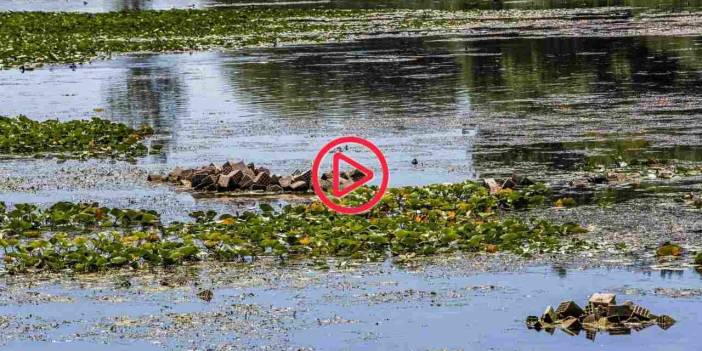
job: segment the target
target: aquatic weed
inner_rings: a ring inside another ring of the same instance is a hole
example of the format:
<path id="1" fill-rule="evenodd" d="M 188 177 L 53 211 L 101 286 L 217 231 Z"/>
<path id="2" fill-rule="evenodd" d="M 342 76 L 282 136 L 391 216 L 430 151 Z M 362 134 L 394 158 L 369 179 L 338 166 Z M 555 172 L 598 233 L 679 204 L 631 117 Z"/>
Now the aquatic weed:
<path id="1" fill-rule="evenodd" d="M 49 120 L 41 122 L 30 119 L 25 116 L 21 115 L 14 118 L 0 116 L 0 154 L 12 155 L 53 156 L 65 158 L 107 157 L 125 159 L 146 155 L 148 149 L 141 141 L 146 137 L 154 133 L 148 125 L 138 129 L 134 129 L 122 124 L 98 118 L 93 118 L 89 120 L 73 120 L 67 121 Z"/>
<path id="2" fill-rule="evenodd" d="M 141 268 L 145 266 L 170 265 L 199 260 L 246 261 L 256 257 L 271 256 L 284 260 L 295 258 L 319 259 L 332 256 L 356 259 L 375 260 L 388 256 L 429 255 L 453 252 L 509 251 L 524 255 L 562 251 L 566 246 L 571 250 L 583 249 L 582 242 L 571 236 L 584 231 L 578 224 L 556 224 L 546 220 L 524 220 L 516 218 L 504 218 L 503 213 L 526 207 L 546 191 L 542 185 L 491 195 L 487 189 L 475 182 L 389 189 L 378 206 L 365 214 L 354 216 L 341 215 L 329 210 L 319 202 L 286 206 L 277 212 L 267 205 L 261 206 L 261 211 L 219 216 L 213 211 L 193 213 L 194 222 L 147 227 L 143 230 L 116 230 L 108 232 L 93 231 L 89 233 L 46 232 L 39 235 L 4 242 L 6 268 L 13 273 L 31 270 L 56 270 L 69 269 L 79 272 L 90 272 L 119 267 Z M 342 200 L 347 204 L 362 201 L 373 194 L 373 188 L 365 187 Z M 25 207 L 23 213 L 35 213 Z"/>

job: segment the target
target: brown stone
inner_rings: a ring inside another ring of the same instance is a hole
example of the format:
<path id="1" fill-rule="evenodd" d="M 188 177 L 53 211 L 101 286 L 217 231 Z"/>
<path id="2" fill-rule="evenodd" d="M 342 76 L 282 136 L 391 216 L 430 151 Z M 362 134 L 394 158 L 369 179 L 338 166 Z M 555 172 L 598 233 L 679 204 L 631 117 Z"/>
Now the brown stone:
<path id="1" fill-rule="evenodd" d="M 561 322 L 561 327 L 565 330 L 575 333 L 579 332 L 582 328 L 582 326 L 578 318 L 573 317 L 569 317 L 567 318 Z"/>
<path id="2" fill-rule="evenodd" d="M 160 174 L 149 174 L 147 177 L 147 181 L 156 182 L 160 182 L 164 181 L 164 176 Z"/>
<path id="3" fill-rule="evenodd" d="M 594 314 L 590 314 L 586 316 L 583 319 L 582 323 L 584 326 L 595 327 L 597 326 L 597 319 L 595 315 Z"/>
<path id="4" fill-rule="evenodd" d="M 290 185 L 290 189 L 293 191 L 304 191 L 308 189 L 308 184 L 304 181 L 296 181 Z"/>
<path id="5" fill-rule="evenodd" d="M 169 180 L 175 182 L 180 180 L 183 175 L 184 171 L 184 169 L 180 167 L 177 167 L 171 171 L 168 176 Z"/>
<path id="6" fill-rule="evenodd" d="M 244 172 L 241 170 L 236 170 L 231 172 L 227 175 L 230 177 L 230 188 L 231 186 L 233 190 L 237 187 L 238 187 L 244 176 Z"/>
<path id="7" fill-rule="evenodd" d="M 485 185 L 489 188 L 490 194 L 494 194 L 498 192 L 502 189 L 493 178 L 485 178 L 484 181 Z"/>
<path id="8" fill-rule="evenodd" d="M 223 191 L 230 190 L 230 182 L 231 178 L 228 174 L 226 175 L 221 175 L 219 176 L 217 186 L 218 190 Z"/>
<path id="9" fill-rule="evenodd" d="M 207 168 L 211 174 L 219 174 L 223 171 L 221 167 L 212 163 L 207 167 Z"/>
<path id="10" fill-rule="evenodd" d="M 557 318 L 556 314 L 552 307 L 553 306 L 548 306 L 544 312 L 541 318 L 542 321 L 549 324 L 552 324 L 556 322 Z"/>
<path id="11" fill-rule="evenodd" d="M 607 330 L 608 331 L 610 335 L 627 335 L 631 334 L 631 328 L 628 327 L 620 323 L 616 323 L 609 326 Z"/>
<path id="12" fill-rule="evenodd" d="M 271 184 L 267 186 L 266 191 L 268 192 L 279 193 L 283 191 L 283 188 L 279 185 L 275 184 Z"/>
<path id="13" fill-rule="evenodd" d="M 632 313 L 631 307 L 628 305 L 609 305 L 607 308 L 607 316 L 610 321 L 623 321 L 628 319 L 631 317 Z"/>
<path id="14" fill-rule="evenodd" d="M 562 319 L 570 317 L 580 318 L 584 313 L 583 309 L 578 306 L 574 301 L 565 301 L 560 303 L 556 309 L 555 312 L 558 318 Z"/>
<path id="15" fill-rule="evenodd" d="M 183 171 L 179 178 L 179 180 L 186 180 L 191 181 L 193 176 L 195 173 L 196 172 L 192 169 L 187 169 Z"/>
<path id="16" fill-rule="evenodd" d="M 293 176 L 293 183 L 300 181 L 304 181 L 307 185 L 311 184 L 311 170 L 307 170 L 307 171 L 301 173 L 297 175 Z"/>
<path id="17" fill-rule="evenodd" d="M 270 176 L 269 174 L 264 172 L 259 172 L 253 180 L 254 184 L 258 185 L 256 186 L 261 186 L 265 189 L 266 186 L 269 185 L 270 181 Z"/>
<path id="18" fill-rule="evenodd" d="M 249 175 L 245 174 L 244 174 L 241 180 L 238 184 L 238 186 L 242 189 L 249 189 L 253 184 L 253 180 Z"/>
<path id="19" fill-rule="evenodd" d="M 357 169 L 352 170 L 354 171 L 348 172 L 348 179 L 355 181 L 357 181 L 363 178 L 365 175 L 363 172 Z"/>
<path id="20" fill-rule="evenodd" d="M 258 184 L 254 182 L 253 182 L 250 187 L 253 190 L 266 190 L 267 188 L 267 186 L 266 185 Z"/>
<path id="21" fill-rule="evenodd" d="M 261 173 L 265 173 L 269 175 L 269 177 L 271 173 L 269 169 L 264 167 L 258 167 L 255 171 L 257 175 Z"/>
<path id="22" fill-rule="evenodd" d="M 214 190 L 218 181 L 219 176 L 215 174 L 211 174 L 209 175 L 208 175 L 200 181 L 201 182 L 196 185 L 192 185 L 195 190 Z"/>
<path id="23" fill-rule="evenodd" d="M 666 330 L 676 323 L 676 322 L 672 317 L 665 315 L 660 315 L 656 320 L 657 323 L 660 328 Z"/>
<path id="24" fill-rule="evenodd" d="M 631 305 L 632 313 L 632 314 L 642 320 L 647 320 L 651 319 L 651 314 L 649 310 L 640 306 L 633 304 Z"/>
<path id="25" fill-rule="evenodd" d="M 248 167 L 243 170 L 242 171 L 244 175 L 246 175 L 253 180 L 256 176 L 255 172 L 249 168 Z"/>
<path id="26" fill-rule="evenodd" d="M 595 306 L 595 307 L 602 306 L 607 306 L 616 304 L 616 296 L 615 294 L 607 293 L 595 293 L 590 297 L 589 302 Z"/>
<path id="27" fill-rule="evenodd" d="M 542 327 L 542 325 L 537 316 L 528 316 L 526 320 L 526 324 L 528 329 L 533 329 L 540 330 Z"/>
<path id="28" fill-rule="evenodd" d="M 191 182 L 192 186 L 192 187 L 197 189 L 201 188 L 200 184 L 206 181 L 210 174 L 206 171 L 202 170 L 197 172 L 192 176 Z"/>
<path id="29" fill-rule="evenodd" d="M 225 163 L 224 163 L 222 167 L 222 171 L 225 173 L 230 173 L 233 171 L 240 170 L 242 171 L 247 168 L 243 160 L 230 160 Z"/>
<path id="30" fill-rule="evenodd" d="M 284 189 L 289 189 L 292 183 L 292 176 L 284 176 L 279 179 L 279 185 Z"/>

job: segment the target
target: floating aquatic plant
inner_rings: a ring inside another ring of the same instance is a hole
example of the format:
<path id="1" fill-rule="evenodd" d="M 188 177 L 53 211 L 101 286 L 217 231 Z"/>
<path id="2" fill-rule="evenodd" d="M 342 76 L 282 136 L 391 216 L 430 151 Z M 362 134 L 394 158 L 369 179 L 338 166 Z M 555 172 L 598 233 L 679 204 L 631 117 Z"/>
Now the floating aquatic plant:
<path id="1" fill-rule="evenodd" d="M 504 217 L 504 212 L 542 203 L 546 187 L 535 185 L 523 190 L 505 191 L 492 195 L 482 186 L 474 182 L 465 183 L 396 188 L 388 191 L 378 206 L 363 215 L 347 216 L 330 211 L 320 202 L 285 206 L 278 212 L 269 205 L 261 205 L 261 211 L 219 216 L 213 211 L 191 213 L 195 221 L 186 223 L 177 222 L 166 226 L 152 226 L 139 230 L 133 229 L 76 233 L 65 230 L 37 230 L 35 235 L 16 237 L 0 242 L 5 251 L 6 269 L 12 273 L 35 270 L 94 272 L 111 268 L 171 265 L 200 260 L 241 261 L 263 256 L 273 256 L 281 259 L 339 257 L 376 260 L 388 256 L 430 255 L 460 251 L 508 251 L 524 255 L 562 250 L 570 238 L 570 248 L 577 248 L 582 242 L 568 235 L 583 232 L 577 224 L 557 224 L 544 220 L 524 220 Z M 362 201 L 373 195 L 374 188 L 365 187 L 342 200 L 347 205 Z M 36 211 L 23 208 L 20 213 L 32 213 Z"/>
<path id="2" fill-rule="evenodd" d="M 540 20 L 562 18 L 569 25 L 576 16 L 591 16 L 593 12 L 601 12 L 604 17 L 621 15 L 618 9 L 558 11 L 527 11 L 515 10 L 498 12 L 414 10 L 349 10 L 339 9 L 223 8 L 219 9 L 152 11 L 129 11 L 92 14 L 85 13 L 9 12 L 0 13 L 0 68 L 19 67 L 27 71 L 42 63 L 82 63 L 97 57 L 108 57 L 114 53 L 196 50 L 212 48 L 234 48 L 246 46 L 273 45 L 279 42 L 312 42 L 346 40 L 355 35 L 439 30 L 461 28 L 468 25 L 478 28 L 482 21 L 503 21 L 505 26 L 516 20 Z"/>
<path id="3" fill-rule="evenodd" d="M 47 155 L 72 158 L 105 157 L 122 158 L 130 158 L 146 155 L 147 148 L 141 141 L 147 136 L 153 134 L 153 130 L 149 127 L 134 129 L 122 124 L 96 118 L 88 120 L 74 120 L 62 122 L 57 120 L 36 121 L 23 116 L 12 118 L 0 116 L 0 154 L 13 155 L 33 155 L 42 156 Z"/>
<path id="4" fill-rule="evenodd" d="M 32 204 L 16 204 L 13 209 L 8 209 L 4 203 L 0 202 L 0 232 L 6 237 L 32 237 L 41 236 L 41 232 L 60 230 L 80 231 L 93 230 L 97 228 L 109 228 L 118 227 L 122 228 L 138 226 L 150 227 L 160 224 L 160 216 L 154 211 L 100 207 L 97 203 L 81 203 L 59 202 L 46 209 L 41 209 Z"/>

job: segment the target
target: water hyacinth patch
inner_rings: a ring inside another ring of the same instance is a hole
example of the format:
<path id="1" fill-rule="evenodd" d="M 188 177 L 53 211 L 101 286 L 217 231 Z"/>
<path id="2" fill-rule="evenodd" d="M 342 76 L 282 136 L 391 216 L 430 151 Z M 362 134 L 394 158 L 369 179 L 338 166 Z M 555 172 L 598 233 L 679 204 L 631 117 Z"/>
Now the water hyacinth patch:
<path id="1" fill-rule="evenodd" d="M 141 140 L 153 134 L 153 130 L 146 126 L 139 129 L 133 129 L 123 124 L 97 118 L 93 118 L 89 120 L 74 120 L 63 122 L 57 120 L 35 121 L 24 116 L 12 118 L 0 116 L 0 154 L 16 155 L 55 156 L 62 158 L 108 157 L 126 159 L 146 155 L 148 150 Z"/>
<path id="2" fill-rule="evenodd" d="M 525 255 L 562 250 L 564 241 L 580 242 L 569 235 L 584 232 L 577 224 L 557 224 L 544 220 L 524 220 L 504 217 L 504 212 L 542 203 L 545 189 L 541 184 L 523 190 L 505 191 L 492 195 L 475 181 L 455 184 L 396 188 L 389 191 L 378 206 L 363 215 L 349 216 L 332 212 L 319 202 L 285 206 L 278 212 L 268 205 L 261 205 L 261 211 L 219 216 L 213 211 L 192 213 L 193 222 L 150 227 L 140 230 L 115 230 L 107 232 L 96 231 L 78 234 L 67 231 L 48 231 L 39 236 L 3 241 L 5 268 L 12 273 L 40 270 L 58 271 L 68 269 L 79 272 L 90 272 L 121 267 L 140 268 L 150 266 L 172 265 L 202 260 L 231 261 L 244 261 L 264 256 L 276 257 L 282 260 L 297 258 L 347 257 L 357 259 L 377 260 L 389 256 L 421 256 L 454 252 L 507 251 Z M 351 204 L 373 194 L 373 188 L 364 188 L 343 200 Z"/>

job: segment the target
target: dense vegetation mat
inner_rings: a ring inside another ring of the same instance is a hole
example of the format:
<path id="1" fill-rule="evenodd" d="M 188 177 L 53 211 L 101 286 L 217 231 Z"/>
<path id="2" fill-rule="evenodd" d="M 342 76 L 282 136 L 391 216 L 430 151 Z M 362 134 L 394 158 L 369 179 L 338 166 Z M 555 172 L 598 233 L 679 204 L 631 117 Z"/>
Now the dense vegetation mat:
<path id="1" fill-rule="evenodd" d="M 318 202 L 286 206 L 279 211 L 263 203 L 260 211 L 218 216 L 213 212 L 198 212 L 191 214 L 195 221 L 162 225 L 154 212 L 100 208 L 95 204 L 60 203 L 43 210 L 31 205 L 16 205 L 14 209 L 0 208 L 0 244 L 4 251 L 5 269 L 11 273 L 34 271 L 63 271 L 90 272 L 122 267 L 137 269 L 150 266 L 165 266 L 203 260 L 232 261 L 248 261 L 263 256 L 272 256 L 280 259 L 340 257 L 376 260 L 391 256 L 430 255 L 449 252 L 508 251 L 523 255 L 581 249 L 585 243 L 570 234 L 583 232 L 577 224 L 555 224 L 545 220 L 522 220 L 508 214 L 513 211 L 542 204 L 549 190 L 539 184 L 520 190 L 505 190 L 491 196 L 484 186 L 474 182 L 391 189 L 374 209 L 362 215 L 352 216 L 335 214 Z M 375 192 L 371 187 L 362 189 L 344 198 L 346 206 L 366 201 Z"/>
<path id="2" fill-rule="evenodd" d="M 120 123 L 116 123 L 97 118 L 86 120 L 75 120 L 63 122 L 56 120 L 49 120 L 41 122 L 35 121 L 23 116 L 12 118 L 0 116 L 0 154 L 9 155 L 53 156 L 65 158 L 109 157 L 127 159 L 147 154 L 148 149 L 141 141 L 146 137 L 154 133 L 150 127 L 143 127 L 137 130 Z"/>

